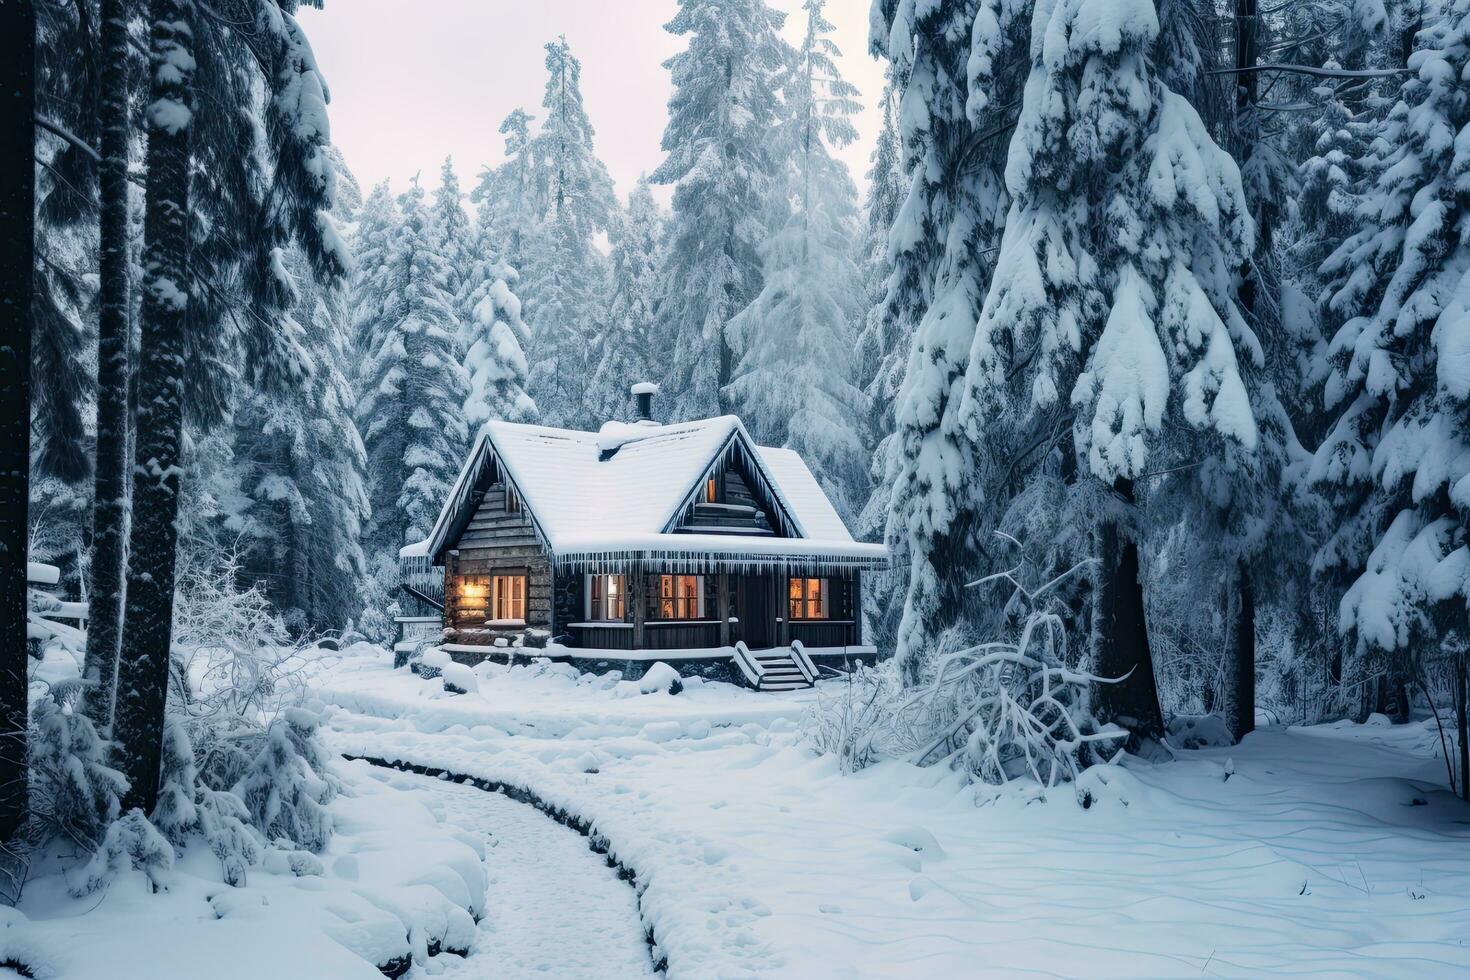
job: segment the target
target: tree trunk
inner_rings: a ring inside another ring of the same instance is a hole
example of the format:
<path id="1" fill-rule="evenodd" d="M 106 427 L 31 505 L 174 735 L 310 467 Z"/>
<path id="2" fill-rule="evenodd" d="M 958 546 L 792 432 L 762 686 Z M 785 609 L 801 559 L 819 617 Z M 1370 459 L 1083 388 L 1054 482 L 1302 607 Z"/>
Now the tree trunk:
<path id="1" fill-rule="evenodd" d="M 120 640 L 128 526 L 128 473 L 130 296 L 128 153 L 129 133 L 128 76 L 128 0 L 101 0 L 100 149 L 102 158 L 99 167 L 100 229 L 96 447 L 93 521 L 93 547 L 88 595 L 89 617 L 84 676 L 94 687 L 85 695 L 85 712 L 102 732 L 110 732 Z"/>
<path id="2" fill-rule="evenodd" d="M 1458 791 L 1463 800 L 1470 801 L 1470 688 L 1470 661 L 1463 650 L 1455 659 L 1455 675 L 1452 682 L 1455 693 L 1457 738 L 1459 762 Z"/>
<path id="3" fill-rule="evenodd" d="M 151 812 L 157 797 L 171 643 L 176 556 L 188 277 L 190 120 L 193 107 L 193 6 L 191 0 L 152 0 L 145 225 L 143 298 L 132 522 L 123 633 L 114 724 L 120 767 L 131 783 L 124 805 Z"/>
<path id="4" fill-rule="evenodd" d="M 1151 741 L 1161 741 L 1165 733 L 1146 626 L 1138 549 L 1115 518 L 1107 517 L 1099 530 L 1099 585 L 1094 611 L 1095 672 L 1103 677 L 1124 679 L 1098 686 L 1095 701 L 1098 720 L 1117 724 L 1130 731 L 1129 751 L 1136 751 Z M 1131 507 L 1133 500 L 1131 481 L 1119 480 L 1114 488 Z"/>
<path id="5" fill-rule="evenodd" d="M 0 38 L 4 39 L 0 87 L 0 144 L 9 148 L 0 154 L 0 840 L 10 841 L 25 818 L 27 794 L 26 735 L 28 720 L 27 659 L 27 524 L 29 492 L 31 319 L 34 255 L 34 198 L 35 12 L 31 2 L 0 3 Z"/>
<path id="6" fill-rule="evenodd" d="M 1236 582 L 1237 600 L 1235 615 L 1233 642 L 1233 655 L 1230 662 L 1229 695 L 1227 699 L 1227 724 L 1233 737 L 1237 742 L 1254 730 L 1256 651 L 1255 634 L 1256 630 L 1255 603 L 1252 577 L 1246 564 L 1243 560 L 1239 564 Z"/>

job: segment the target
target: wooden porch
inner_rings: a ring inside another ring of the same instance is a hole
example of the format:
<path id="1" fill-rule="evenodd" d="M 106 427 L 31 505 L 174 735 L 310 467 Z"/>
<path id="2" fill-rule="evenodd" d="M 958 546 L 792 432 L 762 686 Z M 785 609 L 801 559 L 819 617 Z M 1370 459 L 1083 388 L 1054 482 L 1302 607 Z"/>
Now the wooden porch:
<path id="1" fill-rule="evenodd" d="M 859 607 L 859 572 L 853 571 L 801 576 L 772 572 L 754 574 L 721 572 L 704 575 L 650 572 L 637 567 L 625 573 L 576 576 L 576 582 L 558 583 L 557 634 L 570 634 L 573 646 L 609 650 L 698 649 L 728 647 L 743 641 L 749 649 L 788 648 L 794 640 L 813 648 L 857 646 L 862 643 Z M 604 596 L 598 595 L 594 578 L 620 580 L 627 588 L 619 607 L 610 608 Z M 792 598 L 800 582 L 801 599 Z"/>

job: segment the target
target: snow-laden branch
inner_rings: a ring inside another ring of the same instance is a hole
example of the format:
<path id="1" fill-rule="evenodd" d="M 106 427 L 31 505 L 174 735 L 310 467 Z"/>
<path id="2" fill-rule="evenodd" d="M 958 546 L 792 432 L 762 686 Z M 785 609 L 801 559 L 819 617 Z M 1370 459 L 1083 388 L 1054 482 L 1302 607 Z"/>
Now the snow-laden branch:
<path id="1" fill-rule="evenodd" d="M 1232 75 L 1271 71 L 1296 73 L 1314 77 L 1347 79 L 1392 77 L 1412 73 L 1410 68 L 1372 69 L 1353 70 L 1345 69 L 1331 69 L 1307 65 L 1285 64 L 1258 64 L 1260 65 L 1219 68 L 1210 70 L 1207 75 Z"/>

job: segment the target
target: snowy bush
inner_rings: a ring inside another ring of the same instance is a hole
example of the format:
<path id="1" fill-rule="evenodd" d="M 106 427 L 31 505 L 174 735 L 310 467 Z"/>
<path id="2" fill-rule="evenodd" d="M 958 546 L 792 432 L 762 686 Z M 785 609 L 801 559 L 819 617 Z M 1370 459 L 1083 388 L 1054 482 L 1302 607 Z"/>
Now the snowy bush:
<path id="1" fill-rule="evenodd" d="M 411 671 L 423 679 L 433 679 L 440 676 L 444 667 L 452 663 L 452 659 L 448 654 L 437 648 L 428 648 L 416 660 L 411 659 L 409 665 Z"/>
<path id="2" fill-rule="evenodd" d="M 845 681 L 818 686 L 818 700 L 803 720 L 803 737 L 817 752 L 836 754 L 842 772 L 848 774 L 864 769 L 884 756 L 884 745 L 892 740 L 892 712 L 900 687 L 892 662 L 888 661 L 873 670 L 861 664 L 846 675 Z"/>
<path id="3" fill-rule="evenodd" d="M 677 670 L 666 663 L 661 661 L 652 665 L 638 682 L 640 692 L 644 694 L 650 694 L 658 692 L 665 692 L 675 695 L 681 693 L 684 686 Z"/>
<path id="4" fill-rule="evenodd" d="M 219 861 L 223 880 L 233 886 L 244 885 L 247 868 L 260 862 L 261 850 L 258 834 L 249 827 L 251 814 L 239 796 L 231 792 L 213 790 L 200 782 L 193 751 L 185 726 L 177 719 L 170 719 L 166 726 L 163 750 L 160 796 L 153 815 L 153 824 L 178 848 L 184 848 L 192 836 L 199 836 Z"/>
<path id="5" fill-rule="evenodd" d="M 107 886 L 120 873 L 130 868 L 144 871 L 153 891 L 167 890 L 175 853 L 167 839 L 145 818 L 140 810 L 134 809 L 109 826 L 102 844 L 76 878 L 70 883 L 69 890 L 74 897 L 83 897 Z"/>
<path id="6" fill-rule="evenodd" d="M 238 551 L 227 548 L 213 565 L 193 565 L 185 570 L 178 592 L 175 619 L 175 656 L 181 667 L 171 696 L 188 704 L 191 715 L 211 714 L 222 711 L 244 716 L 272 713 L 283 705 L 303 700 L 311 671 L 323 665 L 322 657 L 310 658 L 303 655 L 309 643 L 304 639 L 292 642 L 287 626 L 276 613 L 260 583 L 241 589 L 242 564 Z"/>
<path id="7" fill-rule="evenodd" d="M 164 753 L 163 791 L 155 816 L 168 838 L 181 847 L 197 833 L 220 861 L 226 882 L 241 884 L 246 868 L 259 862 L 263 842 L 285 840 L 294 848 L 320 851 L 330 839 L 331 821 L 325 807 L 337 793 L 338 783 L 316 732 L 321 719 L 304 705 L 310 672 L 324 661 L 304 655 L 307 640 L 293 642 L 260 587 L 239 588 L 240 561 L 228 548 L 212 566 L 189 568 L 180 586 L 175 655 L 179 668 L 172 678 Z"/>
<path id="8" fill-rule="evenodd" d="M 209 724 L 194 724 L 193 738 L 200 779 L 206 789 L 238 796 L 250 825 L 268 841 L 287 840 L 295 847 L 318 852 L 329 842 L 332 823 L 325 806 L 335 797 L 339 787 L 316 731 L 321 719 L 307 708 L 288 708 L 267 728 L 243 719 L 213 719 Z M 225 801 L 216 801 L 217 806 L 226 806 Z"/>
<path id="9" fill-rule="evenodd" d="M 444 691 L 454 694 L 465 694 L 478 691 L 478 680 L 473 670 L 465 665 L 453 662 L 445 665 L 441 668 Z"/>
<path id="10" fill-rule="evenodd" d="M 68 839 L 87 849 L 96 847 L 119 812 L 119 799 L 128 788 L 124 775 L 106 764 L 106 748 L 87 716 L 72 711 L 72 706 L 48 695 L 38 700 L 33 708 L 27 742 L 31 812 L 38 833 L 48 839 Z"/>
<path id="11" fill-rule="evenodd" d="M 1014 591 L 1007 604 L 1024 612 L 1013 638 L 975 644 L 964 642 L 965 628 L 951 630 L 942 635 L 932 677 L 917 690 L 903 687 L 893 665 L 855 671 L 844 685 L 825 687 L 804 725 L 805 740 L 819 751 L 835 753 L 844 772 L 855 772 L 884 757 L 899 757 L 918 765 L 946 764 L 967 769 L 974 779 L 996 785 L 1023 778 L 1045 788 L 1076 780 L 1082 769 L 1101 760 L 1094 750 L 1119 744 L 1128 734 L 1115 726 L 1098 726 L 1085 707 L 1090 689 L 1106 680 L 1068 665 L 1066 611 L 1058 609 L 1060 586 L 1086 564 L 1079 565 L 1030 590 L 1019 579 L 1024 564 L 971 584 L 1010 583 Z"/>

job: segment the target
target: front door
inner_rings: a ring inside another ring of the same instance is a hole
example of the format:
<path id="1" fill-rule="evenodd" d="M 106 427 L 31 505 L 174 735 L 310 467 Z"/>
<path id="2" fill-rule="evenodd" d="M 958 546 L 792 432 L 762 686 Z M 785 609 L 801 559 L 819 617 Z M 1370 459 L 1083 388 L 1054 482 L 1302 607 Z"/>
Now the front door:
<path id="1" fill-rule="evenodd" d="M 744 641 L 749 649 L 771 648 L 775 642 L 775 611 L 773 593 L 769 579 L 756 576 L 740 576 L 738 581 L 735 615 L 739 621 L 735 636 Z"/>

